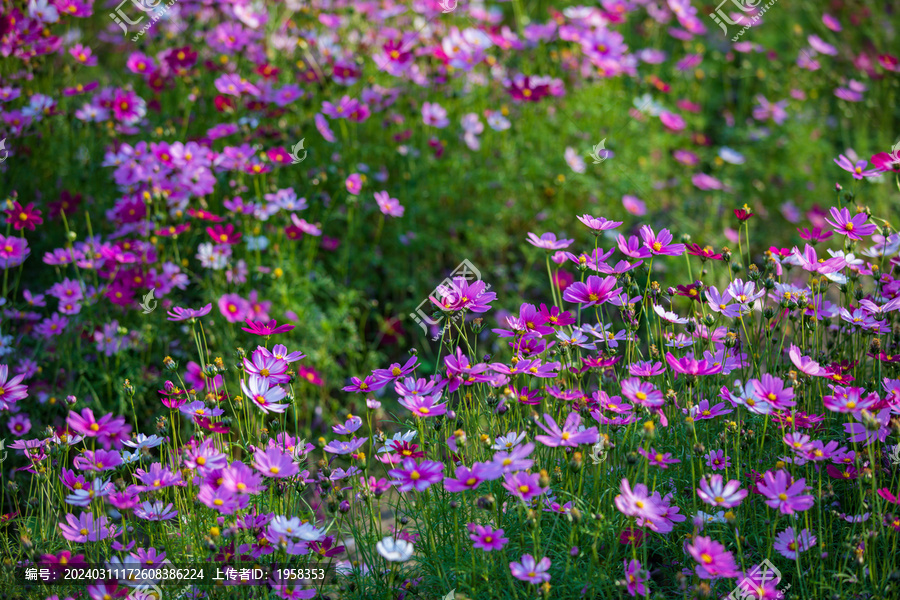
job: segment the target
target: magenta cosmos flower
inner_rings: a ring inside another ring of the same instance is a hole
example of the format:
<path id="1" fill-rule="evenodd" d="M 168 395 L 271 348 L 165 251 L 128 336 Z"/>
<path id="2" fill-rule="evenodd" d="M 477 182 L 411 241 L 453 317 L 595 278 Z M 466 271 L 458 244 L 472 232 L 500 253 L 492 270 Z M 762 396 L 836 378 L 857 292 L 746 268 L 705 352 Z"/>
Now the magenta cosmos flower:
<path id="1" fill-rule="evenodd" d="M 666 360 L 672 370 L 679 374 L 696 376 L 701 375 L 707 375 L 719 373 L 722 369 L 722 365 L 717 366 L 704 359 L 698 360 L 690 356 L 688 356 L 678 359 L 668 351 L 666 355 Z"/>
<path id="2" fill-rule="evenodd" d="M 722 475 L 712 475 L 703 478 L 697 491 L 697 495 L 706 503 L 712 506 L 731 508 L 739 506 L 744 498 L 748 495 L 748 491 L 740 489 L 740 482 L 736 480 L 731 480 L 725 485 Z"/>
<path id="3" fill-rule="evenodd" d="M 547 572 L 551 565 L 551 561 L 547 556 L 538 561 L 531 555 L 527 554 L 521 557 L 521 562 L 510 562 L 510 568 L 513 576 L 520 580 L 534 584 L 538 584 L 549 581 L 552 577 Z"/>
<path id="4" fill-rule="evenodd" d="M 249 327 L 242 327 L 241 330 L 260 336 L 269 336 L 275 334 L 288 332 L 294 329 L 296 327 L 289 324 L 285 324 L 278 326 L 276 320 L 271 320 L 266 323 L 252 321 L 248 318 L 245 320 Z"/>
<path id="5" fill-rule="evenodd" d="M 399 400 L 399 404 L 410 410 L 416 417 L 433 417 L 442 415 L 447 413 L 446 404 L 437 404 L 442 394 L 439 392 L 431 396 L 404 396 Z"/>
<path id="6" fill-rule="evenodd" d="M 432 485 L 441 481 L 443 477 L 442 473 L 444 467 L 443 463 L 425 460 L 419 465 L 413 458 L 405 458 L 399 467 L 389 471 L 388 475 L 395 479 L 391 482 L 402 492 L 414 490 L 423 491 Z"/>
<path id="7" fill-rule="evenodd" d="M 835 233 L 847 236 L 849 239 L 859 241 L 865 236 L 873 234 L 877 229 L 876 224 L 866 223 L 868 215 L 864 213 L 859 213 L 851 218 L 850 211 L 846 208 L 837 209 L 833 206 L 830 210 L 831 219 L 826 218 L 825 221 L 834 228 Z"/>
<path id="8" fill-rule="evenodd" d="M 355 195 L 359 194 L 362 188 L 362 177 L 358 174 L 354 173 L 347 177 L 345 184 L 347 190 L 350 194 Z"/>
<path id="9" fill-rule="evenodd" d="M 473 523 L 469 523 L 467 527 L 470 533 L 470 538 L 473 542 L 473 547 L 488 552 L 501 549 L 509 540 L 503 536 L 505 531 L 501 529 L 494 530 L 491 526 L 483 526 Z"/>
<path id="10" fill-rule="evenodd" d="M 536 473 L 532 474 L 521 471 L 512 475 L 508 473 L 505 476 L 503 487 L 508 490 L 511 494 L 527 502 L 533 498 L 546 492 L 548 488 L 542 488 L 540 485 L 540 475 Z"/>
<path id="11" fill-rule="evenodd" d="M 588 214 L 583 215 L 576 218 L 590 229 L 596 232 L 600 232 L 614 229 L 622 225 L 622 222 L 611 221 L 601 217 L 600 218 L 594 217 Z"/>
<path id="12" fill-rule="evenodd" d="M 720 577 L 737 577 L 738 571 L 732 553 L 725 551 L 724 546 L 708 537 L 699 536 L 694 538 L 693 543 L 686 547 L 689 554 L 697 561 L 696 572 L 701 579 L 710 579 Z"/>
<path id="13" fill-rule="evenodd" d="M 780 470 L 776 472 L 767 471 L 763 477 L 763 481 L 757 484 L 758 491 L 767 498 L 766 504 L 773 509 L 779 509 L 781 513 L 790 515 L 797 511 L 806 511 L 814 505 L 814 497 L 804 493 L 809 489 L 805 484 L 805 479 L 801 478 L 795 482 L 785 471 Z"/>
<path id="14" fill-rule="evenodd" d="M 618 296 L 622 292 L 621 288 L 615 288 L 617 281 L 615 276 L 608 276 L 602 279 L 598 276 L 592 275 L 588 277 L 586 282 L 576 282 L 566 288 L 563 294 L 563 299 L 571 303 L 579 303 L 584 308 L 595 305 L 603 304 Z"/>
<path id="15" fill-rule="evenodd" d="M 657 235 L 650 226 L 644 225 L 640 231 L 640 235 L 645 247 L 654 255 L 663 255 L 678 256 L 684 253 L 685 248 L 685 244 L 672 244 L 673 238 L 668 229 L 662 229 Z"/>
<path id="16" fill-rule="evenodd" d="M 537 420 L 535 424 L 548 435 L 535 435 L 535 440 L 549 447 L 576 447 L 582 444 L 596 444 L 599 440 L 599 434 L 596 427 L 580 430 L 581 418 L 576 412 L 571 412 L 567 417 L 562 430 L 551 415 L 546 413 L 543 416 L 548 425 L 545 426 Z"/>
<path id="17" fill-rule="evenodd" d="M 653 521 L 657 521 L 661 520 L 663 511 L 651 497 L 645 484 L 638 484 L 632 489 L 628 480 L 624 477 L 620 484 L 620 494 L 615 497 L 614 503 L 618 510 L 625 515 Z"/>
<path id="18" fill-rule="evenodd" d="M 566 248 L 574 242 L 574 239 L 560 239 L 558 240 L 555 234 L 551 232 L 544 233 L 539 237 L 535 234 L 531 232 L 528 232 L 528 242 L 533 245 L 539 248 L 542 248 L 548 251 L 559 250 Z"/>

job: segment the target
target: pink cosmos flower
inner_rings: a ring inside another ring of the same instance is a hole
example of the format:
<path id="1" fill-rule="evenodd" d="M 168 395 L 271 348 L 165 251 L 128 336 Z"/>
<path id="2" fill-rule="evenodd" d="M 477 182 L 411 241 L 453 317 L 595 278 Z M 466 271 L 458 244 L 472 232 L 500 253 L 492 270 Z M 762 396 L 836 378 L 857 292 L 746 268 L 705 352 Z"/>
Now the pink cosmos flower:
<path id="1" fill-rule="evenodd" d="M 510 562 L 510 567 L 512 575 L 517 579 L 534 584 L 539 584 L 550 580 L 551 576 L 547 572 L 551 565 L 551 561 L 547 556 L 537 561 L 531 554 L 526 554 L 521 557 L 521 562 Z"/>
<path id="2" fill-rule="evenodd" d="M 686 550 L 697 562 L 695 569 L 700 579 L 711 579 L 721 577 L 737 577 L 738 570 L 732 553 L 725 551 L 724 546 L 708 537 L 697 536 L 693 539 L 693 543 L 686 545 Z"/>
<path id="3" fill-rule="evenodd" d="M 626 194 L 622 198 L 622 204 L 626 211 L 635 216 L 644 216 L 647 210 L 646 203 L 635 196 Z"/>
<path id="4" fill-rule="evenodd" d="M 264 412 L 283 413 L 291 405 L 287 403 L 278 403 L 288 395 L 280 385 L 270 385 L 266 379 L 262 377 L 251 375 L 248 380 L 241 380 L 241 388 L 247 399 L 249 400 Z"/>
<path id="5" fill-rule="evenodd" d="M 519 498 L 525 502 L 529 502 L 533 498 L 545 493 L 550 488 L 542 488 L 540 485 L 540 475 L 536 473 L 532 474 L 524 471 L 520 471 L 514 474 L 507 473 L 504 478 L 503 487 L 508 490 L 511 494 Z M 517 449 L 512 452 L 515 453 Z"/>
<path id="6" fill-rule="evenodd" d="M 0 410 L 8 410 L 14 403 L 27 397 L 27 386 L 21 383 L 26 376 L 22 374 L 9 378 L 9 366 L 4 364 L 0 366 Z"/>
<path id="7" fill-rule="evenodd" d="M 345 185 L 348 192 L 353 195 L 357 195 L 360 193 L 362 186 L 362 178 L 358 173 L 354 173 L 349 175 L 345 181 Z"/>
<path id="8" fill-rule="evenodd" d="M 466 525 L 470 533 L 469 537 L 473 542 L 473 547 L 488 552 L 501 549 L 509 540 L 504 537 L 504 529 L 498 529 L 494 530 L 491 526 L 482 526 L 474 523 L 470 523 Z"/>
<path id="9" fill-rule="evenodd" d="M 437 404 L 441 397 L 441 391 L 431 396 L 423 396 L 419 395 L 413 396 L 404 396 L 397 402 L 412 412 L 415 416 L 425 418 L 430 417 L 434 417 L 446 414 L 447 410 L 446 403 L 442 404 Z"/>
<path id="10" fill-rule="evenodd" d="M 290 456 L 285 454 L 279 447 L 272 447 L 265 450 L 257 450 L 254 456 L 254 460 L 253 467 L 257 469 L 264 476 L 276 478 L 287 478 L 299 473 L 299 468 L 293 461 Z"/>
<path id="11" fill-rule="evenodd" d="M 375 192 L 374 196 L 379 208 L 384 215 L 395 217 L 402 217 L 405 210 L 396 198 L 391 198 L 387 191 L 381 191 L 379 192 Z"/>
<path id="12" fill-rule="evenodd" d="M 565 249 L 575 241 L 572 239 L 559 239 L 558 241 L 555 234 L 551 232 L 544 233 L 539 237 L 535 234 L 531 232 L 528 232 L 528 243 L 548 251 Z"/>
<path id="13" fill-rule="evenodd" d="M 638 484 L 632 489 L 628 480 L 624 477 L 620 483 L 620 494 L 615 497 L 614 502 L 617 509 L 625 515 L 640 518 L 649 519 L 653 521 L 658 521 L 662 519 L 662 510 L 649 494 L 647 486 L 643 484 Z"/>
<path id="14" fill-rule="evenodd" d="M 662 229 L 657 235 L 650 226 L 644 225 L 640 231 L 640 235 L 646 248 L 654 255 L 660 255 L 679 256 L 684 253 L 685 248 L 685 244 L 672 244 L 673 238 L 668 229 Z"/>
<path id="15" fill-rule="evenodd" d="M 547 413 L 543 414 L 547 427 L 538 421 L 534 423 L 541 429 L 548 435 L 536 435 L 535 440 L 549 447 L 576 447 L 582 444 L 596 444 L 599 440 L 599 434 L 596 427 L 580 430 L 581 418 L 577 412 L 570 412 L 561 430 L 551 415 Z"/>
<path id="16" fill-rule="evenodd" d="M 740 482 L 736 480 L 730 480 L 726 485 L 722 476 L 717 474 L 706 477 L 700 480 L 700 485 L 696 491 L 698 496 L 706 503 L 712 506 L 731 508 L 739 506 L 744 498 L 748 495 L 748 490 L 740 490 Z"/>
<path id="17" fill-rule="evenodd" d="M 725 454 L 723 450 L 711 450 L 706 456 L 706 465 L 714 470 L 723 470 L 731 466 L 730 458 Z"/>
<path id="18" fill-rule="evenodd" d="M 768 471 L 763 475 L 763 481 L 757 484 L 758 491 L 767 498 L 766 504 L 772 508 L 777 509 L 783 514 L 790 515 L 797 511 L 806 511 L 814 505 L 814 497 L 804 493 L 810 489 L 805 484 L 805 478 L 793 481 L 789 474 L 782 470 L 776 472 Z"/>
<path id="19" fill-rule="evenodd" d="M 671 352 L 667 352 L 666 356 L 666 360 L 670 367 L 678 374 L 698 376 L 699 375 L 709 375 L 718 373 L 722 371 L 723 365 L 715 365 L 706 359 L 698 360 L 690 356 L 686 356 L 680 359 L 676 358 Z"/>

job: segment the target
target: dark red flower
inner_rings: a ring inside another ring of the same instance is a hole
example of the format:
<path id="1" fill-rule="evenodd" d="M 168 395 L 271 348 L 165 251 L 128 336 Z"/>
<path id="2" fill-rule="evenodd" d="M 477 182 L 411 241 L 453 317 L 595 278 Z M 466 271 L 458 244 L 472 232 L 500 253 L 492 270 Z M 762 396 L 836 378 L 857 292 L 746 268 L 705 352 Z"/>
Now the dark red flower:
<path id="1" fill-rule="evenodd" d="M 734 215 L 738 218 L 740 222 L 744 222 L 754 215 L 746 204 L 743 208 L 734 210 Z"/>
<path id="2" fill-rule="evenodd" d="M 688 254 L 695 256 L 699 256 L 702 260 L 724 260 L 723 255 L 715 253 L 711 246 L 706 246 L 701 248 L 698 244 L 686 244 Z"/>

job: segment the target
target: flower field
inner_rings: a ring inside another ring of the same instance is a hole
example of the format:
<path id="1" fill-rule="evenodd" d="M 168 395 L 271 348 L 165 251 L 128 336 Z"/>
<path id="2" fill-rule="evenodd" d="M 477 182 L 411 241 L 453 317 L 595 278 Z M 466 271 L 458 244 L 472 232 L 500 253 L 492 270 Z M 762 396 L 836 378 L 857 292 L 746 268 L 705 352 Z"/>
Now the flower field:
<path id="1" fill-rule="evenodd" d="M 150 600 L 256 598 L 355 600 L 709 599 L 894 600 L 900 596 L 900 237 L 900 65 L 896 6 L 850 0 L 823 3 L 602 0 L 598 3 L 296 0 L 0 0 L 0 599 Z"/>

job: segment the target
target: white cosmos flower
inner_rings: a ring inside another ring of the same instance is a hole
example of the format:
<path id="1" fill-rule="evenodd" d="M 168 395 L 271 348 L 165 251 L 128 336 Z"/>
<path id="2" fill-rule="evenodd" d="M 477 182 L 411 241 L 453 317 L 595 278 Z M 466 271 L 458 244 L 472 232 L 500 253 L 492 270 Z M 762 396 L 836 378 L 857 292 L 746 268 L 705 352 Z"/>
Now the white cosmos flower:
<path id="1" fill-rule="evenodd" d="M 381 556 L 390 562 L 406 562 L 412 556 L 414 549 L 413 544 L 406 541 L 387 536 L 376 544 L 376 549 Z"/>

